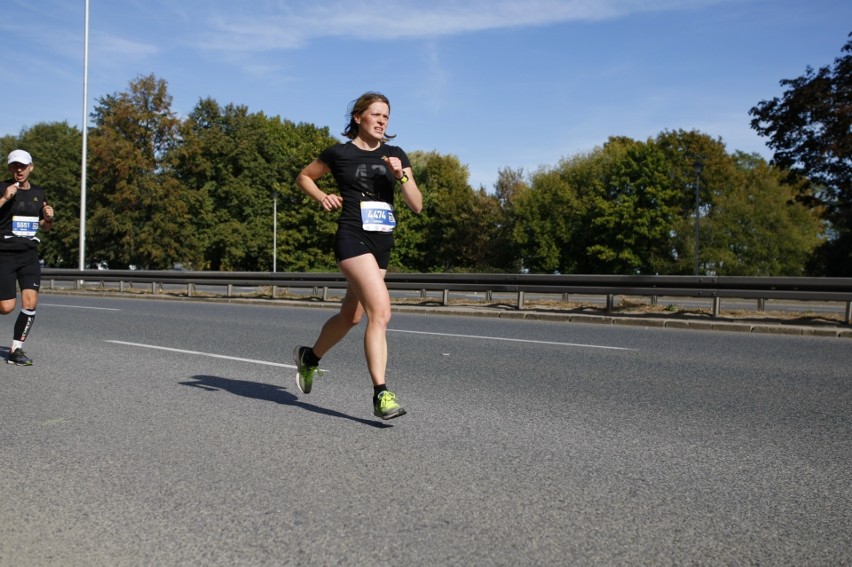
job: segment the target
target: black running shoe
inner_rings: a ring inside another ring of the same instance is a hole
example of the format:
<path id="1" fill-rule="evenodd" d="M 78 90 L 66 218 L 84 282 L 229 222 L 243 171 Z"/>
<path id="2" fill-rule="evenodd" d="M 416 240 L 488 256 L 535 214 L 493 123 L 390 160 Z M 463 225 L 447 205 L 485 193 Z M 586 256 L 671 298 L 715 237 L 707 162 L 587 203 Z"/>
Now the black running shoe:
<path id="1" fill-rule="evenodd" d="M 27 356 L 25 352 L 19 348 L 11 352 L 8 357 L 7 362 L 9 364 L 14 364 L 20 366 L 30 366 L 33 364 L 33 360 Z"/>

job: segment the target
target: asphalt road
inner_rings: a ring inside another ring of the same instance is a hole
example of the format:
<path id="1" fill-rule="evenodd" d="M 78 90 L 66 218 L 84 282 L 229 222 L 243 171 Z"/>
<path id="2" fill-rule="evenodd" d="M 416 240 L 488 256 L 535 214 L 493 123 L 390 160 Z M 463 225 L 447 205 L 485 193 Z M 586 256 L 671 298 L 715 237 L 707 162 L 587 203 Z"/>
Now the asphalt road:
<path id="1" fill-rule="evenodd" d="M 291 353 L 294 344 L 309 343 L 331 311 L 325 309 L 51 295 L 43 296 L 26 350 L 36 363 L 31 367 L 0 366 L 0 565 L 698 565 L 852 565 L 852 347 L 843 339 L 404 314 L 395 314 L 389 334 L 389 382 L 410 414 L 385 423 L 371 415 L 369 382 L 361 352 L 362 329 L 357 329 L 322 361 L 328 372 L 306 397 L 295 387 Z M 9 336 L 14 318 L 2 318 Z"/>

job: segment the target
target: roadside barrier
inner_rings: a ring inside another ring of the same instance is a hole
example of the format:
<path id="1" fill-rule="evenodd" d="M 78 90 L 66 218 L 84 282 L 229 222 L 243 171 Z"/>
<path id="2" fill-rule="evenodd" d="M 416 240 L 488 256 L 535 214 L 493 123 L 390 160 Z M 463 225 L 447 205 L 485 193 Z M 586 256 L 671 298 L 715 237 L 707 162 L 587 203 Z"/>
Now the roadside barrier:
<path id="1" fill-rule="evenodd" d="M 674 297 L 711 298 L 713 302 L 713 317 L 719 317 L 721 298 L 756 299 L 760 305 L 767 300 L 779 300 L 838 302 L 845 304 L 845 322 L 852 325 L 852 278 L 758 277 L 718 276 L 666 276 L 506 274 L 468 273 L 463 274 L 423 273 L 387 273 L 386 280 L 389 290 L 412 290 L 441 292 L 443 304 L 448 305 L 451 292 L 511 293 L 516 295 L 516 308 L 524 310 L 525 294 L 598 295 L 606 298 L 608 310 L 612 310 L 615 296 Z M 131 284 L 150 284 L 153 293 L 158 293 L 164 284 L 184 285 L 190 297 L 197 285 L 224 287 L 226 296 L 231 296 L 234 287 L 271 287 L 274 298 L 277 288 L 308 288 L 327 301 L 328 290 L 346 288 L 345 278 L 338 272 L 222 272 L 167 270 L 161 271 L 137 270 L 83 270 L 44 268 L 41 279 L 51 288 L 58 282 L 74 282 L 74 287 L 82 289 L 89 283 L 106 282 L 117 283 L 120 290 Z"/>

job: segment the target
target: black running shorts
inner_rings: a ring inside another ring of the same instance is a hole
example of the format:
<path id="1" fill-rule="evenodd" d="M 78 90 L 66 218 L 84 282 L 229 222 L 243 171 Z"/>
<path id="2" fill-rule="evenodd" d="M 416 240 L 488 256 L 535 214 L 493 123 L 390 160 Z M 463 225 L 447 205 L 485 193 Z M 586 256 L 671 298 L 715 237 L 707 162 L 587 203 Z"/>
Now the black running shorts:
<path id="1" fill-rule="evenodd" d="M 0 251 L 0 300 L 14 299 L 17 295 L 16 283 L 22 289 L 33 289 L 38 291 L 41 277 L 41 269 L 38 254 L 35 249 L 19 251 Z"/>
<path id="2" fill-rule="evenodd" d="M 394 244 L 394 239 L 392 233 L 369 232 L 340 227 L 336 235 L 334 249 L 336 260 L 339 262 L 346 259 L 371 253 L 375 258 L 380 269 L 388 269 L 391 250 Z"/>

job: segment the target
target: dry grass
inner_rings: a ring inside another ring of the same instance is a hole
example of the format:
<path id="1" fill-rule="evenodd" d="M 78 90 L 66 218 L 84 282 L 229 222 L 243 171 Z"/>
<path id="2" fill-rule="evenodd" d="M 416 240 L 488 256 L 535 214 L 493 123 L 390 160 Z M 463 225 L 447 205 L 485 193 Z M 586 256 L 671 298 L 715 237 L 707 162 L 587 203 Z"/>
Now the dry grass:
<path id="1" fill-rule="evenodd" d="M 756 302 L 754 309 L 739 307 L 726 309 L 724 300 L 718 317 L 714 318 L 711 305 L 705 308 L 686 308 L 670 302 L 660 302 L 654 305 L 648 300 L 639 300 L 635 298 L 619 297 L 614 303 L 613 311 L 607 311 L 606 306 L 601 304 L 550 300 L 524 300 L 524 310 L 540 312 L 596 315 L 600 316 L 644 318 L 652 319 L 665 318 L 687 320 L 730 321 L 749 322 L 757 324 L 764 323 L 817 326 L 837 326 L 848 327 L 844 321 L 845 316 L 843 304 L 820 304 L 831 306 L 832 310 L 820 311 L 807 310 L 771 309 L 771 302 L 764 311 L 758 311 Z M 450 306 L 480 308 L 513 311 L 517 310 L 516 304 L 508 301 L 487 302 L 451 298 L 448 302 Z M 393 301 L 397 304 L 441 306 L 442 302 L 434 300 L 405 299 Z"/>
<path id="2" fill-rule="evenodd" d="M 820 308 L 831 307 L 818 311 L 812 310 L 772 309 L 772 302 L 767 301 L 765 311 L 758 310 L 756 301 L 752 302 L 753 308 L 744 308 L 741 300 L 736 307 L 727 308 L 723 299 L 719 317 L 714 318 L 711 305 L 712 300 L 707 299 L 708 307 L 692 308 L 677 305 L 678 301 L 693 303 L 697 300 L 662 298 L 654 305 L 649 298 L 617 296 L 610 312 L 602 302 L 586 303 L 567 300 L 539 299 L 524 299 L 524 312 L 556 313 L 656 319 L 661 318 L 667 319 L 748 322 L 756 324 L 774 324 L 837 327 L 850 328 L 845 322 L 845 305 L 841 303 L 819 303 Z M 517 311 L 517 302 L 508 300 L 487 300 L 483 294 L 482 300 L 454 297 L 450 294 L 448 306 L 486 310 L 507 311 Z M 110 294 L 155 295 L 150 286 L 125 287 L 123 292 L 107 287 L 93 287 L 77 293 L 94 292 Z M 392 298 L 392 304 L 429 307 L 443 307 L 442 298 L 433 296 L 424 298 Z M 281 301 L 291 301 L 297 303 L 318 303 L 322 297 L 291 294 L 285 289 L 277 288 L 275 299 Z M 233 294 L 231 298 L 263 300 L 272 298 L 272 287 L 261 287 L 256 292 Z M 217 293 L 193 291 L 192 297 L 202 299 L 226 298 L 225 293 Z M 178 290 L 160 290 L 156 295 L 170 297 L 188 297 L 186 289 Z M 343 297 L 339 290 L 331 290 L 329 302 L 338 301 Z"/>

